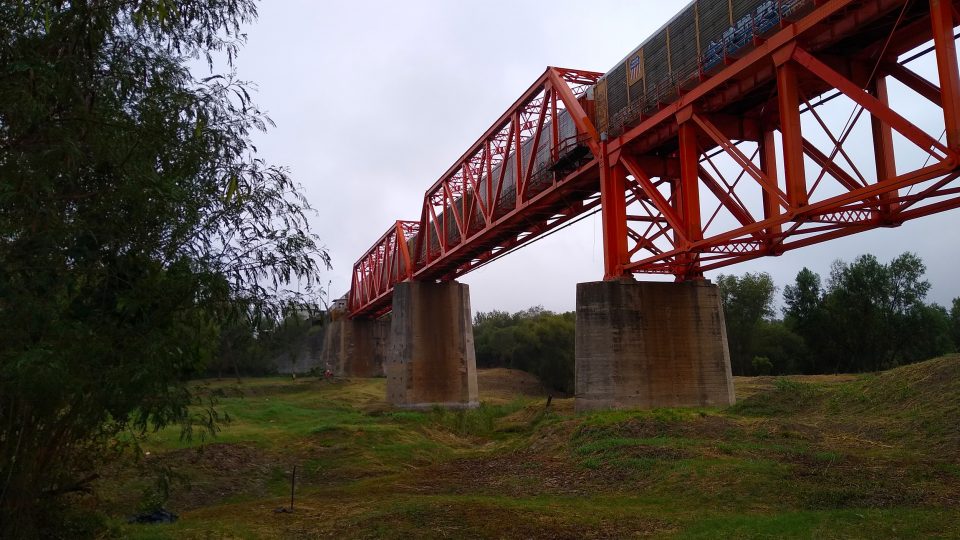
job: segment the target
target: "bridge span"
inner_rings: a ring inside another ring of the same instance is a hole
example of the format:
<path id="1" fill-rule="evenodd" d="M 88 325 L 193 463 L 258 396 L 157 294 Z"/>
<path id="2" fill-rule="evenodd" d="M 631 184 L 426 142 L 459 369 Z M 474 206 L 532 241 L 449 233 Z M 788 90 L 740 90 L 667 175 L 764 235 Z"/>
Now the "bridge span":
<path id="1" fill-rule="evenodd" d="M 949 210 L 960 206 L 960 84 L 954 33 L 960 14 L 960 0 L 699 0 L 693 2 L 610 71 L 605 73 L 549 67 L 520 97 L 425 193 L 418 220 L 395 222 L 355 264 L 343 331 L 328 344 L 345 374 L 354 374 L 353 365 L 384 366 L 390 402 L 399 406 L 473 406 L 476 402 L 476 381 L 468 289 L 455 279 L 597 210 L 602 214 L 605 280 L 577 285 L 577 408 L 728 404 L 734 399 L 722 311 L 716 288 L 702 278 L 706 271 Z M 635 282 L 634 274 L 673 274 L 677 283 Z M 936 127 L 916 115 L 917 106 L 936 110 Z M 936 65 L 936 78 L 923 77 L 915 67 L 922 62 Z M 836 105 L 847 105 L 839 118 Z"/>

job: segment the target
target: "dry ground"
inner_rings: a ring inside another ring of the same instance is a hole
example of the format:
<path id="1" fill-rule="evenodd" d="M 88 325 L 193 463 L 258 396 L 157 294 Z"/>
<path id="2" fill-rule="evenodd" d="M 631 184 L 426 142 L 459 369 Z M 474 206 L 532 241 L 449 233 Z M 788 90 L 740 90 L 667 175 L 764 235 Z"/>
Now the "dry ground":
<path id="1" fill-rule="evenodd" d="M 143 442 L 144 459 L 116 466 L 99 486 L 96 504 L 116 515 L 119 535 L 140 538 L 524 538 L 739 537 L 772 538 L 960 537 L 960 357 L 952 356 L 876 375 L 736 378 L 738 405 L 723 409 L 623 411 L 574 415 L 572 398 L 554 398 L 549 409 L 545 407 L 547 392 L 530 374 L 501 369 L 480 371 L 481 408 L 473 411 L 396 412 L 385 406 L 383 380 L 263 379 L 209 383 L 226 394 L 217 406 L 232 417 L 215 439 L 185 443 L 172 431 L 160 432 Z M 123 517 L 160 500 L 151 478 L 170 466 L 182 479 L 173 483 L 165 507 L 181 515 L 176 525 L 121 525 Z M 295 511 L 279 514 L 276 509 L 289 505 L 290 473 L 297 466 Z"/>

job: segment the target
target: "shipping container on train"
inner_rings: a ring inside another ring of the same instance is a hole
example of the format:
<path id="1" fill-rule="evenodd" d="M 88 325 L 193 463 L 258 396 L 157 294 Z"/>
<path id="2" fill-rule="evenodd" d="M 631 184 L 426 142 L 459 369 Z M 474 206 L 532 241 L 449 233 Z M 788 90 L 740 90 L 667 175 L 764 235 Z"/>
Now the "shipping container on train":
<path id="1" fill-rule="evenodd" d="M 813 8 L 814 2 L 809 0 L 695 0 L 605 74 L 595 86 L 596 112 L 595 124 L 600 132 L 613 138 L 645 116 L 653 113 L 751 49 L 756 42 L 778 30 L 783 23 L 799 19 Z"/>

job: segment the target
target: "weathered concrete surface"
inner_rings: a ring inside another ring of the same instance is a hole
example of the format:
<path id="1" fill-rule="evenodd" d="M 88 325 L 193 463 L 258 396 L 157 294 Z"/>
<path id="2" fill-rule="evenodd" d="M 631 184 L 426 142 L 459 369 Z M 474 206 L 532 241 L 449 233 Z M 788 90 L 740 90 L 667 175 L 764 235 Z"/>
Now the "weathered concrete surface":
<path id="1" fill-rule="evenodd" d="M 325 369 L 330 368 L 337 376 L 354 377 L 379 377 L 384 375 L 384 364 L 387 352 L 390 323 L 389 319 L 370 320 L 339 318 L 328 323 L 325 333 L 323 351 L 321 355 L 321 367 Z"/>
<path id="2" fill-rule="evenodd" d="M 325 324 L 323 346 L 319 361 L 317 368 L 322 372 L 327 369 L 333 370 L 341 364 L 342 346 L 342 317 L 336 319 L 327 321 Z"/>
<path id="3" fill-rule="evenodd" d="M 578 284 L 576 326 L 576 394 L 575 407 L 578 411 L 608 408 L 637 408 L 729 405 L 735 401 L 726 333 L 718 287 L 708 282 L 667 283 L 621 280 Z"/>
<path id="4" fill-rule="evenodd" d="M 323 366 L 323 357 L 325 353 L 328 333 L 326 327 L 316 331 L 312 331 L 299 342 L 294 344 L 291 350 L 277 356 L 274 360 L 278 374 L 306 374 Z"/>
<path id="5" fill-rule="evenodd" d="M 434 283 L 428 282 L 402 282 L 394 288 L 389 352 L 386 366 L 388 403 L 403 408 L 429 408 L 436 406 L 455 408 L 469 408 L 478 406 L 478 394 L 475 353 L 468 286 L 455 282 Z"/>

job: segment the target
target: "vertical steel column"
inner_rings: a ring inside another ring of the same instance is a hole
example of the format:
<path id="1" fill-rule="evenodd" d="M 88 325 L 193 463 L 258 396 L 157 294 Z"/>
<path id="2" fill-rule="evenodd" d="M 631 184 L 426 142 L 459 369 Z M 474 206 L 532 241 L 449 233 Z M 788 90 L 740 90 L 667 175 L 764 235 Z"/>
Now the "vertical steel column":
<path id="1" fill-rule="evenodd" d="M 789 61 L 792 50 L 775 52 L 774 59 L 777 64 L 777 85 L 783 150 L 785 187 L 788 200 L 793 209 L 808 205 L 800 114 L 800 99 L 796 65 Z"/>
<path id="2" fill-rule="evenodd" d="M 520 111 L 518 110 L 513 113 L 513 133 L 516 140 L 509 143 L 508 148 L 513 147 L 514 166 L 515 170 L 514 174 L 515 178 L 514 182 L 515 186 L 515 208 L 520 208 L 522 204 L 521 196 L 523 177 L 522 148 L 522 128 Z M 508 151 L 504 156 L 504 165 L 511 152 Z"/>
<path id="3" fill-rule="evenodd" d="M 771 182 L 780 185 L 777 167 L 777 160 L 775 136 L 775 132 L 771 129 L 764 127 L 758 143 L 760 164 L 761 169 Z M 778 216 L 780 212 L 779 201 L 767 190 L 761 188 L 761 192 L 763 205 L 764 219 L 768 219 Z M 767 237 L 767 244 L 770 245 L 772 238 L 780 234 L 782 229 L 780 224 L 775 224 L 764 230 Z"/>
<path id="4" fill-rule="evenodd" d="M 607 141 L 603 140 L 601 144 L 601 153 L 599 157 L 601 181 L 601 211 L 603 235 L 605 280 L 617 279 L 623 275 L 623 265 L 630 260 L 627 245 L 627 234 L 625 170 L 619 162 L 611 167 L 607 150 Z"/>
<path id="5" fill-rule="evenodd" d="M 486 227 L 494 220 L 496 201 L 494 202 L 493 179 L 492 145 L 488 139 L 484 144 L 484 151 L 483 155 L 484 165 L 483 171 L 486 176 L 485 189 L 486 187 L 486 199 L 485 203 L 486 209 L 485 217 Z"/>
<path id="6" fill-rule="evenodd" d="M 684 233 L 692 243 L 703 238 L 701 223 L 699 189 L 699 151 L 697 140 L 696 126 L 691 120 L 679 124 L 680 191 L 680 207 L 685 228 Z"/>
<path id="7" fill-rule="evenodd" d="M 547 94 L 549 97 L 551 106 L 550 110 L 551 118 L 551 138 L 552 142 L 551 147 L 551 159 L 554 163 L 558 160 L 561 141 L 559 137 L 559 126 L 557 100 L 557 93 L 554 89 L 551 83 L 547 82 Z"/>
<path id="8" fill-rule="evenodd" d="M 670 196 L 669 203 L 682 224 L 683 219 L 682 215 L 680 185 L 679 179 L 674 177 L 662 177 L 661 179 L 668 184 Z M 681 248 L 682 246 L 683 231 L 678 228 L 673 228 L 672 235 L 672 243 L 674 247 Z"/>
<path id="9" fill-rule="evenodd" d="M 446 252 L 448 247 L 447 240 L 449 237 L 449 220 L 444 213 L 446 206 L 445 201 L 446 201 L 445 197 L 441 197 L 441 203 L 443 207 L 440 212 L 439 218 L 442 222 L 441 225 L 441 230 L 442 238 L 438 238 L 438 242 L 441 258 Z M 434 220 L 438 219 L 438 217 L 434 209 Z M 431 201 L 428 201 L 429 204 L 435 204 Z"/>
<path id="10" fill-rule="evenodd" d="M 875 115 L 871 115 L 873 140 L 877 179 L 878 183 L 897 177 L 892 128 Z M 872 95 L 876 98 L 885 106 L 889 106 L 886 76 L 881 75 L 871 82 L 869 89 Z M 897 190 L 879 194 L 881 203 L 880 210 L 882 217 L 889 217 L 898 207 L 897 199 L 899 194 Z"/>
<path id="11" fill-rule="evenodd" d="M 954 23 L 953 16 L 953 2 L 946 0 L 930 0 L 932 26 L 944 112 L 947 145 L 954 150 L 960 148 L 960 74 L 958 74 L 957 55 L 953 34 Z"/>
<path id="12" fill-rule="evenodd" d="M 697 139 L 697 131 L 695 123 L 688 118 L 683 118 L 690 110 L 679 115 L 679 132 L 680 186 L 678 203 L 681 210 L 685 236 L 692 243 L 703 239 L 699 191 L 699 158 L 700 154 Z M 683 278 L 687 279 L 701 277 L 696 253 L 689 252 L 684 254 L 683 261 L 685 268 Z"/>

